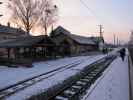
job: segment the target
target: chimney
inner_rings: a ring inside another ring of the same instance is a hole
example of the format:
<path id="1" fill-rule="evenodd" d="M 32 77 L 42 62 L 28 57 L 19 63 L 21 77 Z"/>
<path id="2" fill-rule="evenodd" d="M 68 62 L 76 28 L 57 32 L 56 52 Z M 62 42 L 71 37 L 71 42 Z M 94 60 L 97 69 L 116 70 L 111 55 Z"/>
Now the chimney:
<path id="1" fill-rule="evenodd" d="M 7 26 L 10 27 L 10 22 L 9 23 L 8 21 Z"/>

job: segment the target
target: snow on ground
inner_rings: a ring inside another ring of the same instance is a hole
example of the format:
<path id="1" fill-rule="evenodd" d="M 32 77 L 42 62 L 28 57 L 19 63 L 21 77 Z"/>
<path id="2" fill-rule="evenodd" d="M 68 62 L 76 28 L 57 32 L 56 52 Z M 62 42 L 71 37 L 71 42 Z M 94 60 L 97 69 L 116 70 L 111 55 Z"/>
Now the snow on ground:
<path id="1" fill-rule="evenodd" d="M 36 63 L 34 63 L 34 67 L 32 68 L 12 68 L 0 67 L 0 88 L 2 88 L 20 81 L 37 75 L 48 72 L 49 71 L 62 67 L 62 66 L 70 64 L 74 62 L 78 62 L 82 61 L 83 62 L 79 65 L 70 69 L 64 70 L 63 72 L 59 72 L 59 73 L 49 78 L 27 88 L 22 91 L 20 91 L 12 96 L 6 99 L 11 100 L 22 100 L 26 98 L 41 92 L 44 91 L 50 87 L 51 87 L 58 84 L 63 82 L 67 78 L 76 74 L 85 67 L 85 66 L 90 64 L 100 59 L 106 55 L 98 55 L 96 56 L 83 56 L 68 58 L 60 59 L 53 61 L 48 61 Z M 105 99 L 97 99 L 99 100 L 107 100 Z M 96 99 L 92 99 L 95 100 L 97 100 Z M 126 98 L 125 100 L 127 100 Z"/>
<path id="2" fill-rule="evenodd" d="M 35 95 L 42 92 L 43 91 L 45 91 L 49 88 L 63 82 L 65 80 L 71 76 L 75 75 L 76 74 L 81 70 L 79 69 L 82 69 L 86 66 L 84 65 L 89 65 L 91 63 L 95 62 L 97 60 L 102 58 L 104 56 L 102 55 L 103 56 L 99 55 L 101 56 L 96 56 L 92 58 L 93 57 L 89 57 L 89 59 L 88 59 L 79 65 L 73 68 L 65 70 L 66 71 L 60 72 L 57 74 L 51 77 L 49 77 L 49 78 L 35 84 L 27 88 L 22 91 L 18 91 L 20 92 L 14 94 L 14 95 L 9 97 L 9 98 L 6 99 L 8 100 L 19 100 L 17 99 L 22 100 L 28 98 L 33 95 Z"/>
<path id="3" fill-rule="evenodd" d="M 1 89 L 7 86 L 14 84 L 18 82 L 34 76 L 39 75 L 43 73 L 48 72 L 55 69 L 62 67 L 62 66 L 70 64 L 74 62 L 84 60 L 82 61 L 87 60 L 88 60 L 89 58 L 90 62 L 96 61 L 96 60 L 101 58 L 102 57 L 104 56 L 102 55 L 98 55 L 96 56 L 83 56 L 68 58 L 60 59 L 53 61 L 48 61 L 36 63 L 34 63 L 34 67 L 32 68 L 9 68 L 1 66 L 0 67 L 0 89 Z"/>
<path id="4" fill-rule="evenodd" d="M 104 73 L 94 84 L 95 85 L 92 85 L 88 92 L 84 97 L 83 100 L 129 100 L 129 84 L 128 63 L 128 58 L 127 56 L 124 62 L 123 62 L 120 57 L 116 59 L 109 67 Z"/>
<path id="5" fill-rule="evenodd" d="M 45 91 L 49 88 L 53 86 L 61 83 L 66 79 L 71 76 L 76 74 L 77 73 L 79 72 L 75 70 L 70 70 L 69 68 L 69 70 L 62 72 L 59 74 L 57 74 L 43 81 L 39 82 L 36 84 L 27 88 L 22 91 L 20 91 L 17 93 L 16 93 L 13 95 L 5 99 L 8 100 L 24 100 L 31 97 L 31 96 L 41 93 Z"/>

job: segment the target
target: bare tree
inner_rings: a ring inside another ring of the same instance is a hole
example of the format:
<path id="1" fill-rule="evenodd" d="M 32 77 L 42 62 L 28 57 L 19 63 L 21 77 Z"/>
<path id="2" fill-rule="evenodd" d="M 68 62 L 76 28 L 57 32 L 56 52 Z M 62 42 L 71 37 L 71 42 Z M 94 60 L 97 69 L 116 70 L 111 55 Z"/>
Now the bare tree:
<path id="1" fill-rule="evenodd" d="M 42 22 L 41 24 L 41 22 L 43 18 L 43 16 L 47 16 L 47 19 L 51 20 L 48 25 L 45 26 L 48 26 L 52 21 L 53 23 L 52 18 L 53 11 L 52 9 L 48 9 L 50 10 L 46 12 L 51 12 L 51 13 L 50 17 L 49 14 L 45 15 L 47 14 L 43 12 L 47 10 L 45 10 L 47 7 L 47 3 L 49 8 L 50 7 L 52 7 L 52 3 L 51 0 L 9 0 L 9 6 L 8 6 L 13 12 L 12 16 L 11 17 L 12 20 L 18 25 L 26 30 L 27 34 L 29 34 L 32 28 L 38 25 L 39 24 L 41 25 L 39 26 L 44 26 Z"/>
<path id="2" fill-rule="evenodd" d="M 43 9 L 41 13 L 42 13 L 41 20 L 40 18 L 40 23 L 44 29 L 45 33 L 45 35 L 47 35 L 47 31 L 50 26 L 54 27 L 53 26 L 53 24 L 57 21 L 58 17 L 58 9 L 56 5 L 55 4 L 54 6 L 50 0 L 41 0 L 42 4 L 40 7 Z"/>

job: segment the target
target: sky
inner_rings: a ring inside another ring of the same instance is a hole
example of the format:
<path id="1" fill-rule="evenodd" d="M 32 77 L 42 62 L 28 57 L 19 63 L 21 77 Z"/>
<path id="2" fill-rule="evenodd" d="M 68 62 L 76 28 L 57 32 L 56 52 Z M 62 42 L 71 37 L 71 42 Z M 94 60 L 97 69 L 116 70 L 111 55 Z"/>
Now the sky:
<path id="1" fill-rule="evenodd" d="M 86 36 L 99 36 L 99 29 L 98 25 L 100 24 L 103 25 L 104 29 L 104 33 L 103 34 L 105 41 L 109 43 L 113 43 L 114 34 L 118 38 L 122 44 L 128 41 L 130 35 L 130 31 L 133 30 L 133 0 L 82 0 L 88 7 L 88 9 L 82 4 L 80 0 L 54 0 L 54 3 L 58 6 L 59 10 L 59 16 L 56 26 L 60 25 L 69 30 L 71 33 Z M 0 18 L 1 23 L 3 23 L 7 21 L 9 17 L 10 13 L 7 13 L 7 11 L 4 6 L 5 5 L 1 5 L 0 10 L 0 14 L 1 12 L 4 16 Z M 1 1 L 7 2 L 6 1 L 6 0 L 0 0 Z"/>

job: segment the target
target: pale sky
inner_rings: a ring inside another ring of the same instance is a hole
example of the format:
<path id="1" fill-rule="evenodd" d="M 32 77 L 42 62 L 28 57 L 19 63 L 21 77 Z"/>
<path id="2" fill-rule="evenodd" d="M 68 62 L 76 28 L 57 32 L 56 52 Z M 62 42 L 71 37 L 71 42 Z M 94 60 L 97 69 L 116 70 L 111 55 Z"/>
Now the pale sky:
<path id="1" fill-rule="evenodd" d="M 118 37 L 120 41 L 125 42 L 127 42 L 130 35 L 130 31 L 133 30 L 133 0 L 83 0 L 85 3 L 90 9 L 89 11 L 86 7 L 85 9 L 84 5 L 79 1 L 81 0 L 54 0 L 55 4 L 58 6 L 59 10 L 59 19 L 57 25 L 60 25 L 64 27 L 70 31 L 74 34 L 77 34 L 87 36 L 95 36 L 99 35 L 99 29 L 98 25 L 101 24 L 104 26 L 104 34 L 105 41 L 109 42 L 113 42 L 113 36 L 115 33 L 116 37 Z M 5 22 L 10 14 L 6 11 L 5 10 L 4 5 L 0 5 L 0 13 L 3 13 L 4 16 L 0 18 L 1 23 Z M 7 2 L 6 1 L 6 0 L 0 0 L 1 1 Z"/>

